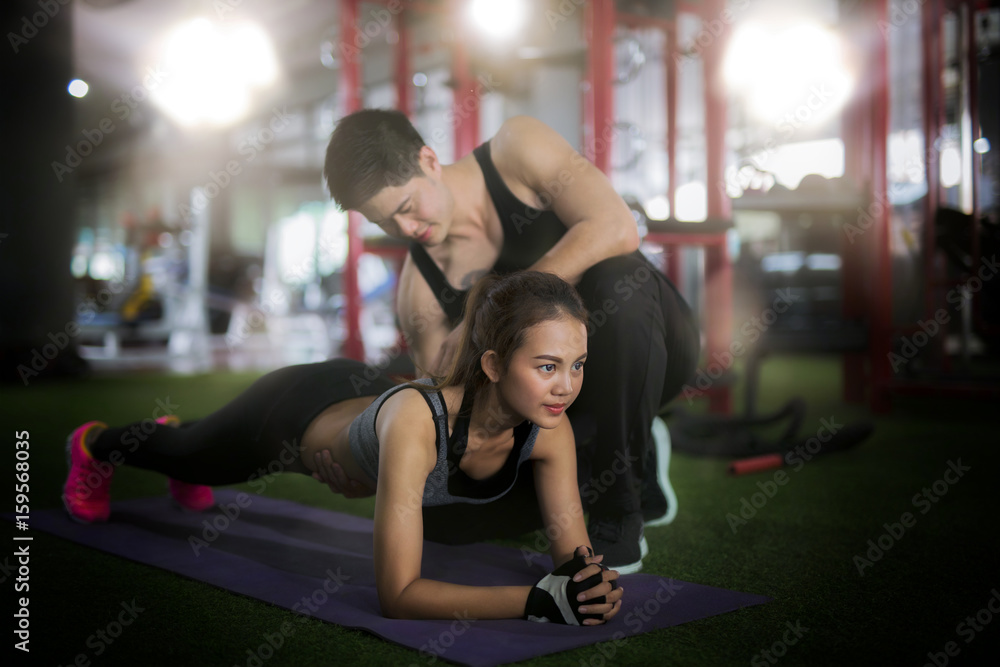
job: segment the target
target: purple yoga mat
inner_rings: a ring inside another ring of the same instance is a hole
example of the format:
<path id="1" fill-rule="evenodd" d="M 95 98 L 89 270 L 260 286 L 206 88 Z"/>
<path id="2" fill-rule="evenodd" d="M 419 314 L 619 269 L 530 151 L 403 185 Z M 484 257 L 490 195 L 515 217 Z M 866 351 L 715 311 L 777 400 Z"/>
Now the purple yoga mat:
<path id="1" fill-rule="evenodd" d="M 61 509 L 32 513 L 32 527 L 131 560 L 147 564 L 346 627 L 364 629 L 384 639 L 422 652 L 418 662 L 435 658 L 477 667 L 507 663 L 660 629 L 766 602 L 770 598 L 644 574 L 624 575 L 621 582 L 626 592 L 621 612 L 608 624 L 584 628 L 515 620 L 479 620 L 460 618 L 448 621 L 391 620 L 381 616 L 374 584 L 371 520 L 272 498 L 223 489 L 216 491 L 216 507 L 201 514 L 182 513 L 166 498 L 144 498 L 113 503 L 111 519 L 107 524 L 81 525 L 71 521 Z M 422 573 L 425 577 L 462 584 L 495 585 L 531 585 L 553 568 L 549 557 L 525 550 L 486 544 L 451 547 L 425 541 Z"/>

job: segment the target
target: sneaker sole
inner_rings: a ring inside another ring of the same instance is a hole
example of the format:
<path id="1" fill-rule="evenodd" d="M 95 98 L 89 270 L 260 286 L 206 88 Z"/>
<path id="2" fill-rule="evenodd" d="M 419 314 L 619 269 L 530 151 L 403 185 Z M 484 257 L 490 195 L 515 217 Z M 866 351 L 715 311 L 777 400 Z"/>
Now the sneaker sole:
<path id="1" fill-rule="evenodd" d="M 644 523 L 644 527 L 656 527 L 671 524 L 676 517 L 678 506 L 676 494 L 670 482 L 669 473 L 671 450 L 671 443 L 669 431 L 663 419 L 658 416 L 653 419 L 652 429 L 657 458 L 657 482 L 667 501 L 667 512 L 662 516 Z"/>
<path id="2" fill-rule="evenodd" d="M 611 569 L 615 569 L 621 575 L 637 573 L 642 570 L 642 560 L 649 552 L 648 545 L 644 536 L 640 541 L 641 556 L 639 561 L 628 564 L 616 566 L 607 566 Z"/>
<path id="3" fill-rule="evenodd" d="M 64 507 L 70 519 L 79 524 L 84 525 L 91 525 L 95 523 L 103 523 L 107 520 L 100 519 L 93 521 L 87 521 L 73 514 L 67 501 L 65 494 L 64 493 L 61 497 Z"/>

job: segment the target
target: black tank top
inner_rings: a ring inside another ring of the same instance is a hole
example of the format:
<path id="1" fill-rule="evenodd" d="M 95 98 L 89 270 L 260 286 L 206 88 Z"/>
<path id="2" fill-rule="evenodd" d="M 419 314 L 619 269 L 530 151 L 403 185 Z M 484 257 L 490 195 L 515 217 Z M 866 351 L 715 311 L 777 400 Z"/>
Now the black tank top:
<path id="1" fill-rule="evenodd" d="M 528 268 L 544 255 L 566 233 L 567 227 L 552 211 L 539 210 L 525 204 L 510 191 L 492 162 L 490 146 L 488 141 L 475 148 L 473 153 L 483 172 L 488 191 L 499 216 L 503 232 L 503 244 L 498 258 L 491 270 L 501 275 Z M 410 254 L 420 272 L 432 290 L 453 327 L 461 320 L 468 291 L 454 288 L 447 281 L 444 275 L 423 246 L 413 242 L 410 246 Z"/>

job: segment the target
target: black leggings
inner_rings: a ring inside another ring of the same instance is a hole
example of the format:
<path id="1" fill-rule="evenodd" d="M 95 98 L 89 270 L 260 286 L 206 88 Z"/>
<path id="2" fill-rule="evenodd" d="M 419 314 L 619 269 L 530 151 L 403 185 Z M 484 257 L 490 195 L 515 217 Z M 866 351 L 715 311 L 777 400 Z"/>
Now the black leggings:
<path id="1" fill-rule="evenodd" d="M 152 418 L 102 432 L 90 446 L 91 453 L 98 460 L 122 463 L 162 473 L 174 479 L 191 483 L 218 485 L 246 482 L 262 475 L 281 471 L 310 474 L 299 458 L 301 438 L 311 421 L 326 408 L 341 401 L 364 396 L 378 396 L 396 384 L 378 370 L 352 360 L 335 359 L 317 363 L 291 366 L 274 371 L 260 378 L 234 400 L 205 418 L 184 423 L 178 428 L 156 424 Z"/>

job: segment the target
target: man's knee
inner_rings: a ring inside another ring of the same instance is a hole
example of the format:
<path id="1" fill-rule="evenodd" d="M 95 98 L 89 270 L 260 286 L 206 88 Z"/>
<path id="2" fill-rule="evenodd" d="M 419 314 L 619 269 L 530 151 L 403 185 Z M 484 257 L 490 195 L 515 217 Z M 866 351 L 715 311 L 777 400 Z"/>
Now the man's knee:
<path id="1" fill-rule="evenodd" d="M 611 285 L 633 274 L 642 266 L 650 266 L 634 254 L 626 254 L 605 259 L 592 266 L 583 273 L 579 284 L 590 289 Z"/>
<path id="2" fill-rule="evenodd" d="M 666 404 L 680 393 L 684 386 L 694 382 L 700 355 L 700 336 L 696 327 L 678 324 L 678 330 L 667 350 L 668 356 L 668 363 L 662 390 L 662 402 Z"/>
<path id="3" fill-rule="evenodd" d="M 613 317 L 620 310 L 652 298 L 657 294 L 656 283 L 660 278 L 654 267 L 635 254 L 607 258 L 587 270 L 583 275 L 577 288 L 589 311 Z"/>

